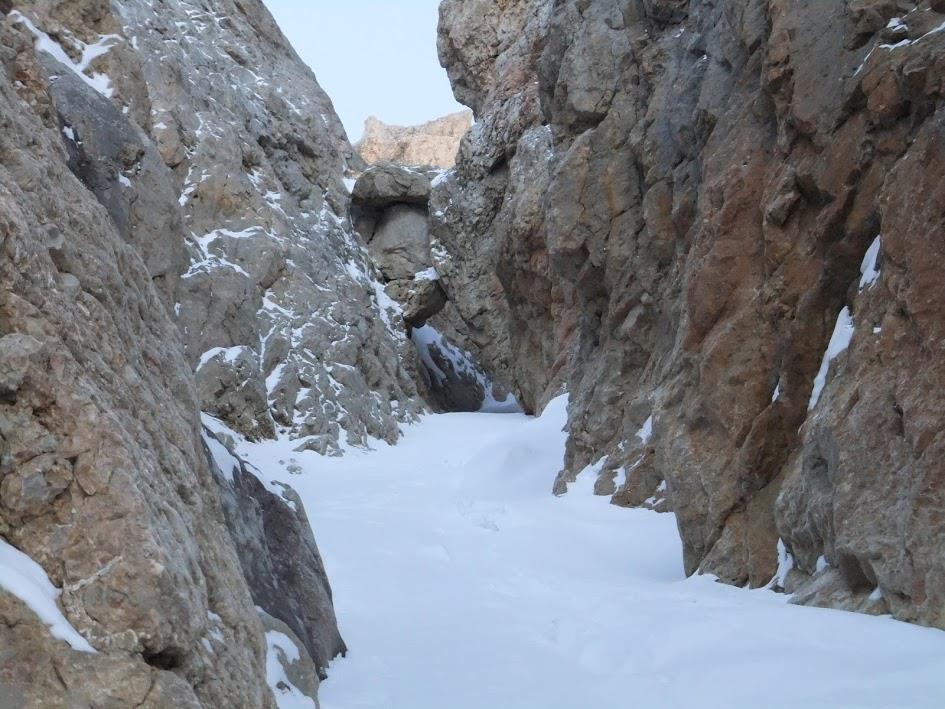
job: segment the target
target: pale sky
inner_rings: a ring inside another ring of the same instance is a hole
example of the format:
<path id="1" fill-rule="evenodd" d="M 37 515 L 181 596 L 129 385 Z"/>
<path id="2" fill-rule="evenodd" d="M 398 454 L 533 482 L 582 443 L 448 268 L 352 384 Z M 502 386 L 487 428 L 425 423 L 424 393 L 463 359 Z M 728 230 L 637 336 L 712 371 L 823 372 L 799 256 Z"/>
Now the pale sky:
<path id="1" fill-rule="evenodd" d="M 436 50 L 436 31 L 439 0 L 264 0 L 280 26 L 303 60 L 313 69 L 322 88 L 329 94 L 352 142 L 360 139 L 364 121 L 369 115 L 376 115 L 387 123 L 413 125 L 463 109 L 454 101 L 446 72 L 439 65 Z"/>

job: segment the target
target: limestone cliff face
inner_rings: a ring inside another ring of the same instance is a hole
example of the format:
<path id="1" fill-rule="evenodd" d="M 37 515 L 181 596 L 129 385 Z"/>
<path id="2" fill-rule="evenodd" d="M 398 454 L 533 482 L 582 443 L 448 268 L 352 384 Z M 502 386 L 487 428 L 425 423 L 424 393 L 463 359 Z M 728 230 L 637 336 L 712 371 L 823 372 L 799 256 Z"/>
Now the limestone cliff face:
<path id="1" fill-rule="evenodd" d="M 440 55 L 460 100 L 475 109 L 477 122 L 463 142 L 457 166 L 433 191 L 434 234 L 449 254 L 438 266 L 480 356 L 515 383 L 521 401 L 534 410 L 565 382 L 570 393 L 570 441 L 558 491 L 589 465 L 598 476 L 598 491 L 628 505 L 672 506 L 678 518 L 688 572 L 710 572 L 733 584 L 765 585 L 775 577 L 801 601 L 892 613 L 899 618 L 945 627 L 945 524 L 938 513 L 945 501 L 943 402 L 945 299 L 943 228 L 945 9 L 942 3 L 863 0 L 680 2 L 676 0 L 445 0 L 441 7 Z"/>
<path id="2" fill-rule="evenodd" d="M 99 78 L 76 81 L 75 71 L 62 74 L 74 85 L 98 84 L 98 114 L 56 97 L 63 129 L 68 129 L 70 157 L 126 236 L 140 247 L 156 282 L 173 305 L 189 363 L 195 369 L 202 408 L 249 438 L 262 438 L 282 431 L 313 451 L 338 453 L 345 444 L 363 444 L 369 436 L 394 442 L 399 424 L 416 414 L 414 379 L 402 363 L 408 345 L 396 317 L 378 301 L 379 287 L 371 263 L 345 218 L 349 194 L 342 179 L 350 167 L 361 167 L 327 98 L 260 2 L 219 1 L 203 9 L 183 0 L 163 4 L 159 12 L 144 0 L 107 7 L 100 3 L 28 3 L 25 10 L 35 30 L 76 54 L 74 67 L 85 65 L 81 56 L 95 57 L 86 72 Z M 169 230 L 182 235 L 187 249 L 172 256 L 155 236 Z M 38 51 L 40 62 L 55 62 L 50 52 Z"/>
<path id="3" fill-rule="evenodd" d="M 419 126 L 397 126 L 387 124 L 372 116 L 365 121 L 363 138 L 353 147 L 368 165 L 391 162 L 406 165 L 440 168 L 451 168 L 454 164 L 460 141 L 472 123 L 472 114 L 467 110 L 429 121 Z"/>
<path id="4" fill-rule="evenodd" d="M 199 411 L 208 412 L 216 425 L 256 439 L 282 432 L 306 448 L 328 453 L 373 437 L 396 440 L 399 425 L 420 410 L 399 313 L 383 294 L 370 261 L 347 221 L 348 194 L 342 179 L 349 164 L 358 165 L 330 103 L 257 0 L 79 2 L 42 1 L 0 5 L 0 538 L 35 559 L 58 589 L 61 612 L 98 654 L 81 651 L 53 637 L 21 600 L 0 590 L 0 695 L 29 706 L 267 707 L 275 704 L 266 680 L 267 630 L 296 642 L 303 660 L 289 672 L 313 695 L 318 671 L 344 646 L 336 627 L 328 583 L 304 513 L 293 493 L 264 489 L 243 464 L 219 465 L 227 435 L 202 436 Z"/>

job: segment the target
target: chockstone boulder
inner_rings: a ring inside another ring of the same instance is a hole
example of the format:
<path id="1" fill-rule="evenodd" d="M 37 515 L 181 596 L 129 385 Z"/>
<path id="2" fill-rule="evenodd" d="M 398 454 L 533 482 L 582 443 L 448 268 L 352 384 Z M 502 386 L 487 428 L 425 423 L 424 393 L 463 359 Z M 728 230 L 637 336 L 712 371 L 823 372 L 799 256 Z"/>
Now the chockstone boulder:
<path id="1" fill-rule="evenodd" d="M 737 585 L 788 587 L 798 602 L 893 614 L 902 619 L 945 628 L 945 541 L 942 413 L 945 257 L 941 225 L 945 39 L 942 3 L 755 0 L 714 2 L 599 0 L 445 1 L 440 8 L 439 52 L 458 99 L 475 110 L 476 123 L 463 140 L 456 166 L 439 179 L 430 198 L 434 261 L 450 299 L 451 335 L 510 383 L 527 410 L 537 410 L 564 386 L 570 392 L 568 454 L 554 487 L 561 494 L 578 474 L 597 475 L 597 491 L 619 503 L 675 510 L 688 573 L 705 572 Z"/>
<path id="2" fill-rule="evenodd" d="M 431 181 L 439 172 L 390 163 L 369 166 L 358 179 L 352 190 L 351 218 L 387 288 L 387 292 L 403 307 L 403 317 L 407 327 L 421 326 L 445 305 L 445 297 L 434 269 L 430 246 L 428 203 L 431 189 Z"/>

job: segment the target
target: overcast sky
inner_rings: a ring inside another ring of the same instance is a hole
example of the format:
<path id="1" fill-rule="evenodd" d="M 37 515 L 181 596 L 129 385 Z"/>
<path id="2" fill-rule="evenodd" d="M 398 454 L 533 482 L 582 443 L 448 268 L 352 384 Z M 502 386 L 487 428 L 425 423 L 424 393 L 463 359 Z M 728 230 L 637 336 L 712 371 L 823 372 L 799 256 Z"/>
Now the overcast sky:
<path id="1" fill-rule="evenodd" d="M 437 0 L 264 0 L 302 58 L 314 71 L 320 84 L 328 93 L 353 142 L 360 138 L 364 121 L 369 115 L 376 115 L 386 122 L 403 125 L 420 123 L 462 109 L 454 100 L 445 71 L 439 66 L 436 50 Z"/>

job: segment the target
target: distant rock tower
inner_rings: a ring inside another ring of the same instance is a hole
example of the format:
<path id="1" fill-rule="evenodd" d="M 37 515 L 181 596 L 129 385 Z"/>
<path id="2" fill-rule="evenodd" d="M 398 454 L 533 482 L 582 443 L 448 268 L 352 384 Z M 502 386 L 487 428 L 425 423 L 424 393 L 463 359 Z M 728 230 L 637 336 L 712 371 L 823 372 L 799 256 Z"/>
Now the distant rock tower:
<path id="1" fill-rule="evenodd" d="M 390 162 L 407 165 L 438 167 L 447 169 L 453 167 L 461 139 L 473 122 L 472 111 L 462 111 L 416 126 L 405 127 L 389 125 L 372 116 L 366 120 L 363 137 L 354 147 L 367 164 Z"/>

